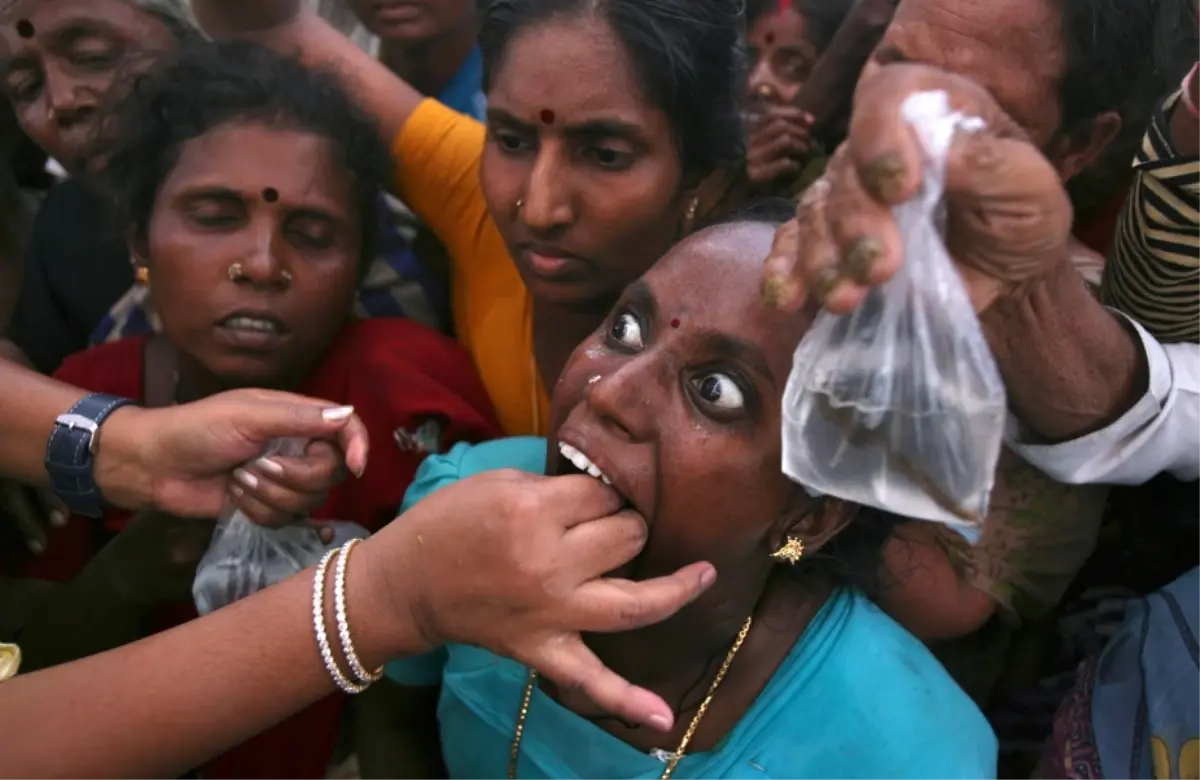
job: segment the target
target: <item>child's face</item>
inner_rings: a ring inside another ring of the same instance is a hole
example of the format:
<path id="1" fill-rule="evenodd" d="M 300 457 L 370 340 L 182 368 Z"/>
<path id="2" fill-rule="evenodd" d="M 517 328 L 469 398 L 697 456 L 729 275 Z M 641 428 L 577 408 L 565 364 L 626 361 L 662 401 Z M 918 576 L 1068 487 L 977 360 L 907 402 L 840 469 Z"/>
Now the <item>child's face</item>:
<path id="1" fill-rule="evenodd" d="M 226 386 L 290 386 L 301 380 L 325 351 L 349 316 L 358 277 L 361 229 L 351 177 L 327 140 L 309 133 L 268 127 L 257 123 L 225 124 L 187 143 L 160 188 L 148 226 L 145 242 L 135 241 L 134 256 L 150 270 L 149 287 L 168 338 Z"/>

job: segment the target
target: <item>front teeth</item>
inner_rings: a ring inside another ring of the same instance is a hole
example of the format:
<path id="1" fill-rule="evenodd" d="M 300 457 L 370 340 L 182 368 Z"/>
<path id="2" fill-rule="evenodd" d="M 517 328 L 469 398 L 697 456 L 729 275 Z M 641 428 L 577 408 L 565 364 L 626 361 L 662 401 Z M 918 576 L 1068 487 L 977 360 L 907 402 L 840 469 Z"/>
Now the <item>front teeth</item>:
<path id="1" fill-rule="evenodd" d="M 606 485 L 611 486 L 611 482 L 607 476 L 603 474 L 599 468 L 591 462 L 589 458 L 577 449 L 567 444 L 560 442 L 558 446 L 561 454 L 575 465 L 575 467 L 602 481 Z"/>

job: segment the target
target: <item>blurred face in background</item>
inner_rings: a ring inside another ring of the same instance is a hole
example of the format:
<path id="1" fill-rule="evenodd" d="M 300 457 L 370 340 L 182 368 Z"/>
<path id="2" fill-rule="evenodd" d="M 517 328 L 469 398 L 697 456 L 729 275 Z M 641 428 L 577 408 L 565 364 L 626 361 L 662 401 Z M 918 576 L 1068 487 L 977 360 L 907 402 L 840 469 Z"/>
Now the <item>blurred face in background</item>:
<path id="1" fill-rule="evenodd" d="M 20 0 L 8 6 L 0 6 L 0 56 L 4 88 L 22 129 L 31 139 L 72 173 L 85 167 L 102 106 L 119 93 L 134 73 L 151 65 L 159 55 L 177 48 L 177 40 L 161 19 L 122 0 Z"/>

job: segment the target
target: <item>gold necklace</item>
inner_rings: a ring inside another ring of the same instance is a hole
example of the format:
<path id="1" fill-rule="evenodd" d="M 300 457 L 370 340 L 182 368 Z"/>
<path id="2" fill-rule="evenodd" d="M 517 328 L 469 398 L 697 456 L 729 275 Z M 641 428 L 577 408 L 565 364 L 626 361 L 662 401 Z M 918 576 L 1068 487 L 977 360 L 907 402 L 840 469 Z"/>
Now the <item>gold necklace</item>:
<path id="1" fill-rule="evenodd" d="M 659 780 L 669 780 L 678 763 L 682 758 L 696 731 L 706 713 L 717 689 L 723 680 L 733 660 L 743 643 L 752 625 L 753 616 L 749 616 L 745 621 L 726 657 L 709 688 L 707 694 L 690 723 L 675 752 L 668 755 L 667 765 Z M 532 696 L 537 684 L 537 672 L 531 669 L 524 690 L 511 748 L 508 776 L 510 780 L 516 780 L 518 762 L 523 734 Z"/>

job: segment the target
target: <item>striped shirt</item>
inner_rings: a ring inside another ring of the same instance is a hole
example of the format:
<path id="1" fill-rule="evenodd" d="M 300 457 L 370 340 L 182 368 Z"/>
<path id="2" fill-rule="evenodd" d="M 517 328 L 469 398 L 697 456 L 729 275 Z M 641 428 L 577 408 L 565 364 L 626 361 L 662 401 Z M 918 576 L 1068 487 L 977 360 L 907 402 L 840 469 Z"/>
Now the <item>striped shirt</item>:
<path id="1" fill-rule="evenodd" d="M 1200 342 L 1200 156 L 1182 157 L 1174 148 L 1170 139 L 1170 113 L 1182 93 L 1176 92 L 1158 108 L 1134 163 L 1135 179 L 1123 210 L 1105 268 L 1102 292 L 1103 303 L 1130 315 L 1162 342 Z"/>

